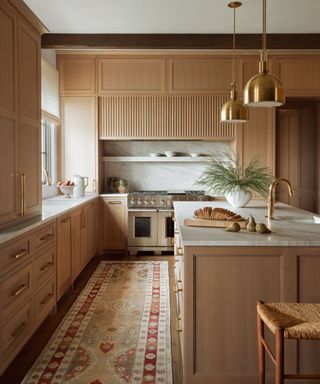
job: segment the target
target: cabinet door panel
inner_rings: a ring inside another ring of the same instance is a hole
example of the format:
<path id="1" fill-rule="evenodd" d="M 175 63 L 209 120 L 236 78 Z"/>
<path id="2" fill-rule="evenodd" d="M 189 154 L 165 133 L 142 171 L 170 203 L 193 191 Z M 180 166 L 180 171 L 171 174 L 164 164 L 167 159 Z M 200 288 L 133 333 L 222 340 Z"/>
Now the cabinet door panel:
<path id="1" fill-rule="evenodd" d="M 127 212 L 126 205 L 125 201 L 118 199 L 104 199 L 104 249 L 126 249 L 127 219 Z"/>
<path id="2" fill-rule="evenodd" d="M 62 94 L 67 95 L 88 95 L 95 94 L 96 88 L 96 63 L 95 59 L 89 58 L 63 58 L 63 57 L 59 59 L 60 78 L 60 90 Z"/>
<path id="3" fill-rule="evenodd" d="M 96 146 L 97 127 L 96 126 L 96 102 L 95 97 L 63 97 L 62 102 L 62 162 L 61 177 L 65 179 L 72 179 L 75 174 L 88 177 L 89 181 L 87 191 L 93 191 L 93 179 L 97 180 L 96 173 L 96 159 L 97 155 Z"/>
<path id="4" fill-rule="evenodd" d="M 16 172 L 15 149 L 16 127 L 16 122 L 13 120 L 0 117 L 0 151 L 1 155 L 0 168 L 1 179 L 0 194 L 0 224 L 8 222 L 16 218 L 17 216 L 16 197 Z"/>
<path id="5" fill-rule="evenodd" d="M 71 283 L 72 278 L 71 277 L 71 221 L 70 217 L 66 217 L 59 219 L 58 228 L 58 262 L 57 279 L 58 283 L 57 285 L 58 295 L 58 299 L 60 299 L 67 289 Z"/>
<path id="6" fill-rule="evenodd" d="M 79 274 L 82 268 L 81 259 L 81 210 L 77 210 L 77 211 L 72 212 L 71 219 L 71 226 L 72 248 L 72 278 L 74 281 Z"/>
<path id="7" fill-rule="evenodd" d="M 4 2 L 0 2 L 0 53 L 1 51 L 0 60 L 0 108 L 13 112 L 16 111 L 16 34 L 16 18 L 12 10 L 6 6 Z"/>

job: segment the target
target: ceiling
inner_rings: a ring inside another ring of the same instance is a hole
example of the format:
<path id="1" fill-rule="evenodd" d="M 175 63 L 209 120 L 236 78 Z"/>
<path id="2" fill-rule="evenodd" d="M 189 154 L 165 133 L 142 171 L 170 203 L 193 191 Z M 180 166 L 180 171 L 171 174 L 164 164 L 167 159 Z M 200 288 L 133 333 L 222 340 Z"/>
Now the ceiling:
<path id="1" fill-rule="evenodd" d="M 221 0 L 103 0 L 24 0 L 51 32 L 60 33 L 232 33 L 232 10 L 227 7 L 228 1 Z M 320 0 L 267 0 L 267 31 L 271 33 L 320 33 L 320 24 L 319 20 L 320 8 Z M 242 0 L 242 6 L 237 11 L 237 33 L 261 33 L 261 16 L 262 0 Z"/>

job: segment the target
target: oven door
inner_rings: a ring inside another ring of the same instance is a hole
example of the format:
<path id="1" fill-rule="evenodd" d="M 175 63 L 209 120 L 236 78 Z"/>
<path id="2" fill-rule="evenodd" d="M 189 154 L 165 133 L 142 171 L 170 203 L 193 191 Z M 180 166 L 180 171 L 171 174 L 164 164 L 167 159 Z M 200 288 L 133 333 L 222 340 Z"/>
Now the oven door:
<path id="1" fill-rule="evenodd" d="M 172 247 L 173 245 L 174 231 L 174 223 L 173 219 L 174 213 L 171 209 L 171 211 L 159 211 L 158 214 L 158 246 L 165 247 Z"/>
<path id="2" fill-rule="evenodd" d="M 157 246 L 158 216 L 157 210 L 147 210 L 143 211 L 139 210 L 129 210 L 128 215 L 128 246 L 135 246 L 144 247 Z"/>

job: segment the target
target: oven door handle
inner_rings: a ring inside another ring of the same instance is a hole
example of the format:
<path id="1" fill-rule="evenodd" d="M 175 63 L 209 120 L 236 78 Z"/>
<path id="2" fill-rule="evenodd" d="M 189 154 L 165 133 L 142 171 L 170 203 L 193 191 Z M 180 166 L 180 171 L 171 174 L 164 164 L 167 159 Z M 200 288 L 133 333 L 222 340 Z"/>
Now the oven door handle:
<path id="1" fill-rule="evenodd" d="M 139 208 L 141 209 L 137 208 L 138 209 L 133 208 L 129 208 L 128 211 L 129 212 L 157 212 L 160 210 L 156 209 L 149 209 L 145 208 L 147 209 Z"/>

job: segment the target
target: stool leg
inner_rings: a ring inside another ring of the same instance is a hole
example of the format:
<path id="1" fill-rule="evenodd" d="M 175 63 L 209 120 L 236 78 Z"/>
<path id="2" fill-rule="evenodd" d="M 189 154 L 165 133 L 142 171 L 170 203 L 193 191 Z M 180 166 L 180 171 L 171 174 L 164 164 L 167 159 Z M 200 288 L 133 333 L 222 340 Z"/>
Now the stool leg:
<path id="1" fill-rule="evenodd" d="M 262 343 L 262 338 L 264 338 L 264 324 L 260 317 L 258 313 L 257 314 L 257 318 L 258 344 L 258 349 L 259 369 L 259 384 L 265 384 L 265 351 L 264 347 Z"/>
<path id="2" fill-rule="evenodd" d="M 276 379 L 275 383 L 278 384 L 284 384 L 284 338 L 283 329 L 281 328 L 277 328 L 276 333 Z"/>

